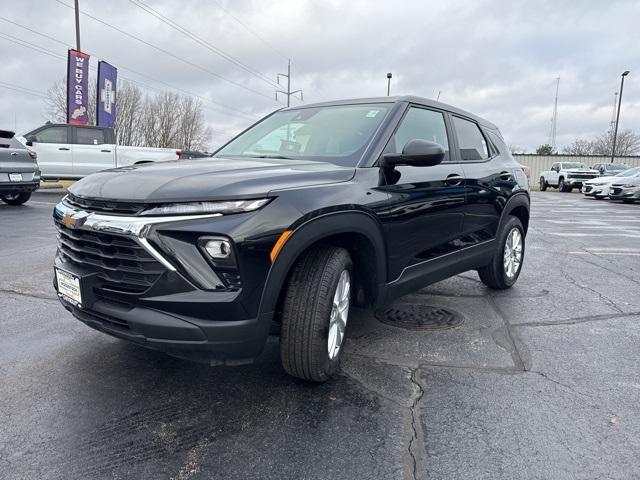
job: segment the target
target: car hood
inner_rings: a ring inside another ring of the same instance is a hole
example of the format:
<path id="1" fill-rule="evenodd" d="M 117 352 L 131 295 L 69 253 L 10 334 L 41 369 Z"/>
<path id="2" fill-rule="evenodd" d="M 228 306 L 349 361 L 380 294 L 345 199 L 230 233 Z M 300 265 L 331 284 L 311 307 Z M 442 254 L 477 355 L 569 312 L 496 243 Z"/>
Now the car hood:
<path id="1" fill-rule="evenodd" d="M 107 170 L 90 175 L 72 185 L 68 191 L 80 197 L 153 203 L 204 200 L 215 200 L 265 196 L 271 191 L 295 187 L 344 182 L 352 178 L 355 172 L 354 167 L 343 167 L 328 163 L 299 160 L 247 158 L 210 158 L 206 159 L 181 160 L 130 166 Z"/>
<path id="2" fill-rule="evenodd" d="M 573 169 L 569 169 L 563 170 L 569 173 L 586 173 L 595 174 L 599 175 L 599 171 L 586 168 L 571 168 Z"/>
<path id="3" fill-rule="evenodd" d="M 621 178 L 620 177 L 612 176 L 600 176 L 602 177 L 597 177 L 593 179 L 586 181 L 587 184 L 612 182 L 613 181 L 617 178 Z"/>

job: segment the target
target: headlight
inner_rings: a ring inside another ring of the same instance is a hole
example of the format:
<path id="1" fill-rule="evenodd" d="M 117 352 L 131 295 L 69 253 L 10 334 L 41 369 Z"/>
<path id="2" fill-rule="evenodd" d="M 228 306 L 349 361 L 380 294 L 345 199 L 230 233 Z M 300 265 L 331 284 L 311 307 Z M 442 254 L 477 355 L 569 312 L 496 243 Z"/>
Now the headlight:
<path id="1" fill-rule="evenodd" d="M 175 203 L 166 204 L 155 206 L 143 211 L 140 215 L 151 216 L 206 214 L 230 214 L 247 212 L 259 209 L 271 200 L 269 197 L 262 199 L 241 200 L 233 201 L 214 201 Z"/>
<path id="2" fill-rule="evenodd" d="M 632 188 L 640 186 L 636 184 L 625 184 L 621 186 L 623 186 L 623 188 Z"/>
<path id="3" fill-rule="evenodd" d="M 586 182 L 589 184 L 595 186 L 603 186 L 607 185 L 607 182 L 596 182 L 594 183 L 590 182 Z"/>

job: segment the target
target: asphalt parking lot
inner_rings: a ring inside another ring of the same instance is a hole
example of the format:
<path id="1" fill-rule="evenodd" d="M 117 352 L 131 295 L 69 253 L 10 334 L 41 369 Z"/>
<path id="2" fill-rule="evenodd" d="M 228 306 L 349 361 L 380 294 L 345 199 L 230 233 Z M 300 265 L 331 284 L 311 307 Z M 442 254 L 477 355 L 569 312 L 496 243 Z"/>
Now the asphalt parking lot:
<path id="1" fill-rule="evenodd" d="M 489 292 L 472 271 L 400 299 L 400 306 L 430 305 L 454 309 L 465 318 L 461 326 L 438 330 L 407 330 L 380 323 L 371 313 L 360 311 L 351 319 L 346 355 L 336 380 L 315 386 L 287 376 L 280 366 L 277 342 L 272 342 L 254 366 L 210 367 L 178 360 L 105 336 L 81 324 L 59 305 L 52 288 L 52 260 L 56 246 L 51 211 L 61 192 L 37 193 L 25 207 L 0 206 L 0 478 L 7 479 L 206 479 L 414 479 L 628 479 L 640 477 L 640 206 L 587 199 L 578 194 L 532 192 L 532 217 L 523 272 L 515 288 L 504 292 Z"/>

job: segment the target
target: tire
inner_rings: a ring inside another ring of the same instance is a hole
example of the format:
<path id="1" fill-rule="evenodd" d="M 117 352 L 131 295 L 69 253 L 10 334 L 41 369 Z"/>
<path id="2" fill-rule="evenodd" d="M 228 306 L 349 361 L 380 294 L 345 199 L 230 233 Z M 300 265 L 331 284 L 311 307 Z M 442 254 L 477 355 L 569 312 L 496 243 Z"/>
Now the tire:
<path id="1" fill-rule="evenodd" d="M 561 177 L 559 180 L 558 185 L 558 190 L 561 192 L 567 192 L 571 190 L 571 188 L 570 187 L 568 191 L 567 188 L 567 186 L 565 184 L 564 178 Z"/>
<path id="2" fill-rule="evenodd" d="M 547 182 L 545 181 L 544 177 L 540 177 L 539 183 L 539 187 L 540 191 L 546 191 L 548 186 Z"/>
<path id="3" fill-rule="evenodd" d="M 309 248 L 296 263 L 292 271 L 286 288 L 281 317 L 281 361 L 286 372 L 295 377 L 314 382 L 324 382 L 333 376 L 336 372 L 344 345 L 344 339 L 351 299 L 352 260 L 347 249 L 326 245 L 320 245 Z M 342 298 L 339 308 L 335 307 L 336 295 Z M 347 284 L 343 283 L 346 274 Z"/>
<path id="4" fill-rule="evenodd" d="M 0 199 L 6 203 L 10 205 L 21 205 L 28 201 L 31 196 L 31 192 L 23 192 L 21 193 L 0 195 Z"/>
<path id="5" fill-rule="evenodd" d="M 498 243 L 499 247 L 496 251 L 490 263 L 486 266 L 478 269 L 478 273 L 481 280 L 487 287 L 500 290 L 507 289 L 515 284 L 520 274 L 525 254 L 525 241 L 524 230 L 522 224 L 518 218 L 514 216 L 509 216 L 498 235 Z M 516 266 L 515 259 L 518 255 L 512 250 L 511 264 L 514 268 L 512 271 L 507 269 L 507 265 L 505 257 L 507 241 L 514 231 L 517 231 L 520 239 L 520 250 L 519 261 Z"/>

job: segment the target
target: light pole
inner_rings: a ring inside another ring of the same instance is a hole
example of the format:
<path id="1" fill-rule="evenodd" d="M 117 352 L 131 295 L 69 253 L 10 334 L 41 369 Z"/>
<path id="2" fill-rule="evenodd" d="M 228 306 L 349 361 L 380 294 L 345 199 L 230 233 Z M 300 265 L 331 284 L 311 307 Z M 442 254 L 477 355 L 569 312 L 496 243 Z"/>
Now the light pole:
<path id="1" fill-rule="evenodd" d="M 617 138 L 617 135 L 619 120 L 621 104 L 625 77 L 631 72 L 629 71 L 624 71 L 621 75 L 621 84 L 618 101 L 618 107 L 616 116 L 616 120 L 614 129 L 614 133 L 612 145 L 611 161 L 610 163 L 614 162 L 615 151 Z"/>
<path id="2" fill-rule="evenodd" d="M 76 40 L 76 49 L 77 51 L 81 51 L 80 40 L 80 33 L 79 12 L 79 4 L 78 0 L 75 0 L 74 5 L 75 3 L 75 18 Z"/>
<path id="3" fill-rule="evenodd" d="M 387 73 L 388 84 L 387 95 L 388 96 L 390 96 L 390 81 L 392 77 L 392 73 Z"/>

